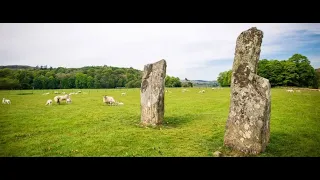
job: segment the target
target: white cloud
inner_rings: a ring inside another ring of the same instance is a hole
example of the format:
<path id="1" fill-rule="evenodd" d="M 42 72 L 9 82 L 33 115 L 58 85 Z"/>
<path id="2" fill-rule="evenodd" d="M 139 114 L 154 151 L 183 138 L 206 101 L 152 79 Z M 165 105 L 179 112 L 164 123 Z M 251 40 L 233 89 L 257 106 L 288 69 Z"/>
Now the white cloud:
<path id="1" fill-rule="evenodd" d="M 307 43 L 300 38 L 303 33 L 297 33 L 297 31 L 305 30 L 311 33 L 320 34 L 320 28 L 319 24 L 227 24 L 220 24 L 214 23 L 210 24 L 192 23 L 187 24 L 179 23 L 142 24 L 138 23 L 124 24 L 117 23 L 99 24 L 89 23 L 91 24 L 65 24 L 0 24 L 0 64 L 13 64 L 40 65 L 74 67 L 80 67 L 90 65 L 107 65 L 123 67 L 131 67 L 142 70 L 145 64 L 154 62 L 165 58 L 168 64 L 167 71 L 168 74 L 182 78 L 186 77 L 190 79 L 216 79 L 218 73 L 222 71 L 226 70 L 226 66 L 207 67 L 206 62 L 223 59 L 233 61 L 236 41 L 236 39 L 240 33 L 252 27 L 256 27 L 264 32 L 264 36 L 262 46 L 261 57 L 266 56 L 271 56 L 276 53 L 290 52 L 295 49 L 300 48 Z M 189 69 L 197 69 L 194 72 Z"/>

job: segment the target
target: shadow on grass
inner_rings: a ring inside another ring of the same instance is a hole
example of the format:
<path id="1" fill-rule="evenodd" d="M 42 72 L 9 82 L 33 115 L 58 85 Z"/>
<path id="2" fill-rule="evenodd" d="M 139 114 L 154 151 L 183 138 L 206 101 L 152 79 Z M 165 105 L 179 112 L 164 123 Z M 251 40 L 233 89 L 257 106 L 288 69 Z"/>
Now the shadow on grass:
<path id="1" fill-rule="evenodd" d="M 141 117 L 139 116 L 137 117 L 138 121 L 135 121 L 135 124 L 141 127 L 145 127 L 157 129 L 162 129 L 162 128 L 166 129 L 175 128 L 182 126 L 192 121 L 196 116 L 197 115 L 184 114 L 186 115 L 170 116 L 164 116 L 163 124 L 156 126 L 146 126 L 141 124 L 140 119 Z"/>
<path id="2" fill-rule="evenodd" d="M 35 94 L 32 92 L 26 92 L 22 93 L 17 93 L 17 95 L 26 95 Z"/>
<path id="3" fill-rule="evenodd" d="M 318 147 L 320 147 L 320 141 L 319 137 L 313 136 L 311 137 L 307 132 L 295 133 L 273 132 L 270 135 L 270 140 L 265 152 L 261 154 L 261 156 L 268 157 L 270 156 L 275 157 L 319 157 L 320 155 L 320 151 Z"/>
<path id="4" fill-rule="evenodd" d="M 270 137 L 269 143 L 267 146 L 265 151 L 257 155 L 247 154 L 234 150 L 231 148 L 224 146 L 223 142 L 224 138 L 224 131 L 219 131 L 213 132 L 213 135 L 209 138 L 202 140 L 201 143 L 202 146 L 207 149 L 209 156 L 214 156 L 214 152 L 221 152 L 220 157 L 320 157 L 320 151 L 318 147 L 320 147 L 320 141 L 318 137 L 312 137 L 306 132 L 295 133 L 277 132 L 271 132 Z"/>
<path id="5" fill-rule="evenodd" d="M 194 119 L 195 119 L 196 116 L 194 115 L 188 114 L 184 114 L 186 115 L 169 116 L 164 116 L 164 121 L 163 126 L 166 127 L 171 128 L 171 127 L 173 128 L 181 126 L 190 122 Z"/>
<path id="6" fill-rule="evenodd" d="M 222 154 L 222 156 L 229 157 L 287 157 L 320 157 L 320 152 L 319 148 L 320 144 L 319 138 L 316 137 L 310 138 L 308 134 L 303 132 L 299 133 L 272 132 L 270 135 L 270 139 L 265 151 L 261 153 L 256 155 L 246 154 L 241 153 L 224 146 L 223 143 L 223 138 L 219 138 L 216 142 L 214 139 L 218 137 L 214 137 L 211 139 L 207 140 L 207 147 L 210 152 L 220 151 Z M 220 132 L 220 136 L 222 135 Z"/>

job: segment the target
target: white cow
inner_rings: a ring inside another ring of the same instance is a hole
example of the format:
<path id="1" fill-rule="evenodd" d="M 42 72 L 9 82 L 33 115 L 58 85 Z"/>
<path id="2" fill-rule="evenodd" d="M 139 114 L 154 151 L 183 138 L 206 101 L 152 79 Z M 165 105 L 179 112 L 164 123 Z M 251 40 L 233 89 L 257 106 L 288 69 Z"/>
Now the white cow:
<path id="1" fill-rule="evenodd" d="M 122 95 L 120 96 L 125 96 L 126 94 L 126 92 L 124 92 L 120 94 Z"/>

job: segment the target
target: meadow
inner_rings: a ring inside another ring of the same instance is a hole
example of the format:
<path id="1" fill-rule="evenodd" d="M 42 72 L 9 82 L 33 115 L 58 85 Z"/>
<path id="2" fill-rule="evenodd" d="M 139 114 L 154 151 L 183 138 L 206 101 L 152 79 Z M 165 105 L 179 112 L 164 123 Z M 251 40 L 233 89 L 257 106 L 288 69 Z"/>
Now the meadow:
<path id="1" fill-rule="evenodd" d="M 212 90 L 206 87 L 206 93 L 198 93 L 200 88 L 191 88 L 186 92 L 181 92 L 182 88 L 165 88 L 171 91 L 165 94 L 165 109 L 164 124 L 156 128 L 140 126 L 140 89 L 83 89 L 81 94 L 71 95 L 72 103 L 58 105 L 54 102 L 52 106 L 45 106 L 46 101 L 54 97 L 53 91 L 75 92 L 79 89 L 51 90 L 22 90 L 0 91 L 0 98 L 9 98 L 13 104 L 0 104 L 0 156 L 19 157 L 54 157 L 58 156 L 69 157 L 81 157 L 85 156 L 104 157 L 125 157 L 129 156 L 142 157 L 212 157 L 214 151 L 229 151 L 223 145 L 223 141 L 226 121 L 228 116 L 230 100 L 230 88 L 224 88 L 220 90 Z M 270 142 L 265 152 L 257 156 L 264 157 L 320 157 L 320 92 L 303 90 L 299 93 L 289 93 L 280 88 L 273 88 L 271 92 L 272 99 L 271 104 Z M 125 103 L 121 106 L 108 106 L 102 102 L 102 95 L 112 95 L 116 100 Z M 126 92 L 126 96 L 121 96 L 121 92 Z M 46 92 L 50 92 L 50 95 L 41 95 Z"/>

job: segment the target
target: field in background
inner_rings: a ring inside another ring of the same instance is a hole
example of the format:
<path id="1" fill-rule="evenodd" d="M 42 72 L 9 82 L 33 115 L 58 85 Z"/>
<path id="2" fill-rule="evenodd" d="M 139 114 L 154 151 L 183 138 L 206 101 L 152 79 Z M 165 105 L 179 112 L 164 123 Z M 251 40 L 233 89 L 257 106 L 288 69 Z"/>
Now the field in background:
<path id="1" fill-rule="evenodd" d="M 160 128 L 144 128 L 139 126 L 140 118 L 140 89 L 115 89 L 109 90 L 83 89 L 81 94 L 71 95 L 72 103 L 59 105 L 45 106 L 46 100 L 55 97 L 54 91 L 75 92 L 79 90 L 32 90 L 0 91 L 0 98 L 6 97 L 12 101 L 11 105 L 0 105 L 0 156 L 142 156 L 191 156 L 195 157 L 202 156 L 212 156 L 213 151 L 222 150 L 224 131 L 229 109 L 230 97 L 230 88 L 224 88 L 220 90 L 212 90 L 206 87 L 206 93 L 200 95 L 199 88 L 189 88 L 189 92 L 181 93 L 182 88 L 166 88 L 171 91 L 165 94 L 165 124 Z M 270 142 L 265 153 L 259 156 L 320 156 L 320 92 L 303 90 L 299 93 L 289 93 L 282 89 L 272 89 L 271 132 Z M 111 95 L 118 101 L 123 102 L 124 106 L 108 106 L 102 103 L 102 95 Z M 121 96 L 121 92 L 127 92 L 127 96 Z M 41 95 L 46 92 L 50 92 L 50 95 Z"/>

